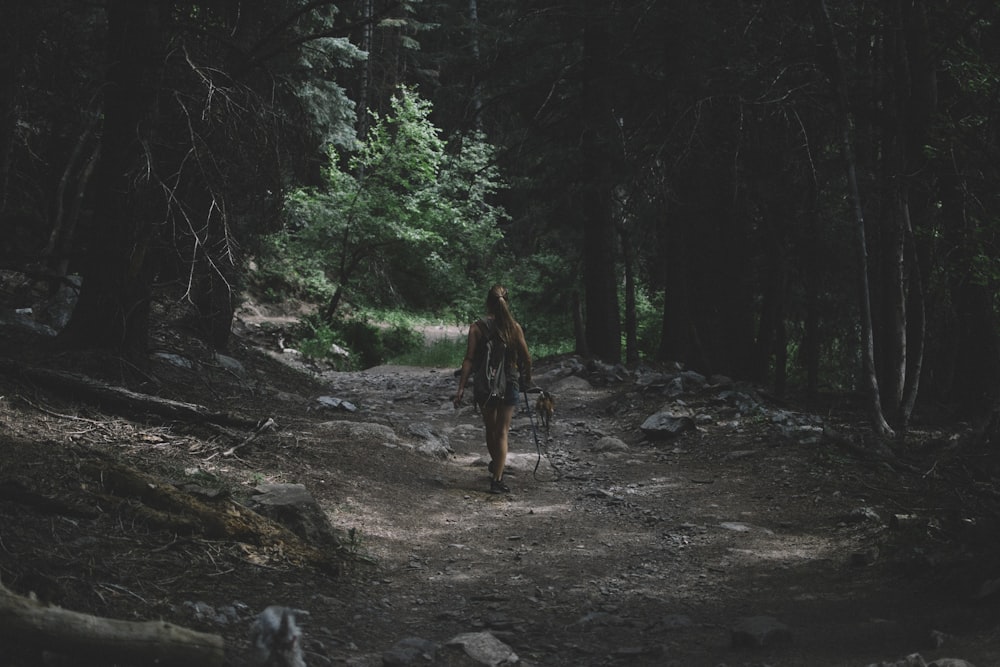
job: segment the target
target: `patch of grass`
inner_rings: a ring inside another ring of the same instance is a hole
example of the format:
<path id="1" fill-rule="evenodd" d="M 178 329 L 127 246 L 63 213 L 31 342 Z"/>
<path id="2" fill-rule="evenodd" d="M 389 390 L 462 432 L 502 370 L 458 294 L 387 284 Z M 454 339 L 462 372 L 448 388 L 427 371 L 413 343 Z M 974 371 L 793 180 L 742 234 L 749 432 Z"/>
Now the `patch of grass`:
<path id="1" fill-rule="evenodd" d="M 459 368 L 465 355 L 467 341 L 464 336 L 456 338 L 446 338 L 435 340 L 429 345 L 423 346 L 392 357 L 387 363 L 398 365 L 443 368 Z M 528 341 L 533 360 L 573 352 L 574 346 L 573 341 L 566 341 L 555 344 L 549 343 L 533 345 Z"/>
<path id="2" fill-rule="evenodd" d="M 388 309 L 366 308 L 364 312 L 366 317 L 374 321 L 381 322 L 388 326 L 395 326 L 416 329 L 439 325 L 457 324 L 463 326 L 467 326 L 468 322 L 461 320 L 452 320 L 439 314 L 427 312 L 415 312 L 396 309 L 392 310 Z"/>
<path id="3" fill-rule="evenodd" d="M 464 356 L 467 342 L 464 334 L 453 338 L 438 339 L 426 345 L 418 329 L 443 324 L 442 319 L 433 315 L 412 313 L 398 310 L 367 310 L 354 314 L 351 318 L 330 324 L 324 322 L 316 315 L 302 317 L 296 332 L 299 348 L 306 356 L 334 361 L 345 365 L 345 360 L 334 358 L 331 348 L 335 344 L 350 350 L 352 359 L 346 363 L 346 368 L 366 368 L 383 363 L 418 367 L 459 368 Z M 533 358 L 538 359 L 573 352 L 573 340 L 562 340 L 554 342 L 533 340 L 529 335 L 529 348 Z"/>
<path id="4" fill-rule="evenodd" d="M 574 341 L 570 340 L 561 341 L 553 343 L 548 342 L 533 344 L 529 339 L 528 344 L 533 359 L 538 359 L 560 355 L 574 352 L 575 346 Z"/>

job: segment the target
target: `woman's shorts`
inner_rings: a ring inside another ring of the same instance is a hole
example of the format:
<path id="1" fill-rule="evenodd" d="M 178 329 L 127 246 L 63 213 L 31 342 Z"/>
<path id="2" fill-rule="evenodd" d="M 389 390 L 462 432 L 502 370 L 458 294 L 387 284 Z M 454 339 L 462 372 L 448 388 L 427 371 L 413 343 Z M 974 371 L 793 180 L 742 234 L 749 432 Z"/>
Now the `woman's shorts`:
<path id="1" fill-rule="evenodd" d="M 514 382 L 507 383 L 507 386 L 503 398 L 500 403 L 500 405 L 507 406 L 516 406 L 520 398 L 520 394 L 518 384 Z M 475 397 L 475 401 L 478 406 L 482 407 L 486 401 L 481 397 Z"/>

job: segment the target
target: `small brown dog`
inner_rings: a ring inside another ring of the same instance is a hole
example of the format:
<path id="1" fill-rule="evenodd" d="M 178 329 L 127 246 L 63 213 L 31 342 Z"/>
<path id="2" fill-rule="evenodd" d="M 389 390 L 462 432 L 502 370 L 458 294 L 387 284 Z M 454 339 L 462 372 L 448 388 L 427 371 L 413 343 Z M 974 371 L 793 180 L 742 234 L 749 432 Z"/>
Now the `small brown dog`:
<path id="1" fill-rule="evenodd" d="M 545 427 L 547 435 L 548 434 L 551 421 L 553 417 L 555 408 L 555 402 L 553 396 L 548 392 L 543 390 L 536 401 L 535 408 L 540 420 Z"/>

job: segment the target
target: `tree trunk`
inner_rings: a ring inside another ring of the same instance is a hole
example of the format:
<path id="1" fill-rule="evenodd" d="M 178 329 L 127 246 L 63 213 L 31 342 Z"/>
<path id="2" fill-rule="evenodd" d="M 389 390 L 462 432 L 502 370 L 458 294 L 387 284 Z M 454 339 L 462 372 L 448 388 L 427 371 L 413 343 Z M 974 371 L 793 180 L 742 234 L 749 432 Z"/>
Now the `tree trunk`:
<path id="1" fill-rule="evenodd" d="M 54 607 L 48 607 L 33 599 L 17 595 L 0 584 L 0 636 L 15 646 L 19 645 L 71 656 L 74 663 L 100 659 L 102 664 L 154 664 L 166 667 L 184 667 L 188 665 L 212 666 L 224 664 L 224 640 L 220 636 L 199 632 L 160 621 L 134 622 L 98 617 Z"/>
<path id="2" fill-rule="evenodd" d="M 895 434 L 884 417 L 875 365 L 874 341 L 865 221 L 857 178 L 856 162 L 851 137 L 851 126 L 845 76 L 840 53 L 833 31 L 833 26 L 824 0 L 813 0 L 811 6 L 818 40 L 823 50 L 821 54 L 835 94 L 839 138 L 849 192 L 849 197 L 853 210 L 858 240 L 861 324 L 863 375 L 862 379 L 866 387 L 872 426 L 877 434 L 890 438 Z"/>
<path id="3" fill-rule="evenodd" d="M 805 292 L 805 316 L 801 355 L 801 362 L 805 369 L 806 379 L 806 395 L 812 398 L 818 397 L 819 391 L 820 339 L 820 287 L 821 283 L 819 258 L 822 252 L 819 230 L 818 187 L 814 176 L 810 178 L 809 209 L 808 215 L 811 233 L 805 250 L 806 254 L 803 264 Z"/>
<path id="4" fill-rule="evenodd" d="M 911 344 L 906 373 L 906 382 L 904 386 L 900 411 L 901 418 L 900 425 L 904 429 L 908 427 L 917 399 L 923 367 L 926 338 L 926 308 L 922 274 L 914 236 L 913 227 L 908 208 L 902 211 L 905 222 L 910 270 L 908 301 L 910 316 L 907 323 L 909 330 L 907 337 Z"/>
<path id="5" fill-rule="evenodd" d="M 694 327 L 689 301 L 688 268 L 687 263 L 685 227 L 677 212 L 667 212 L 663 217 L 658 227 L 658 236 L 659 255 L 663 258 L 663 306 L 661 336 L 658 357 L 661 361 L 689 363 L 694 360 L 695 350 L 693 331 Z"/>
<path id="6" fill-rule="evenodd" d="M 232 330 L 232 325 L 241 286 L 239 249 L 230 236 L 226 220 L 218 208 L 212 205 L 208 205 L 203 208 L 211 212 L 202 238 L 196 243 L 192 281 L 193 302 L 197 313 L 197 329 L 204 340 L 216 350 L 226 351 Z"/>
<path id="7" fill-rule="evenodd" d="M 477 0 L 469 0 L 468 9 L 468 18 L 471 35 L 471 46 L 474 65 L 471 98 L 472 96 L 473 118 L 474 126 L 479 130 L 482 126 L 482 120 L 480 114 L 483 104 L 483 89 L 480 72 L 481 65 L 480 42 L 480 29 Z"/>
<path id="8" fill-rule="evenodd" d="M 753 359 L 750 366 L 751 370 L 750 379 L 762 383 L 768 381 L 773 359 L 776 381 L 779 371 L 777 365 L 779 356 L 785 357 L 779 346 L 785 344 L 782 337 L 784 305 L 786 286 L 786 271 L 784 253 L 781 243 L 774 232 L 766 232 L 763 237 L 770 240 L 764 250 L 765 255 L 763 267 L 756 341 Z M 784 208 L 775 204 L 771 206 L 762 206 L 763 219 L 762 228 L 768 229 L 775 224 L 773 220 L 786 215 Z"/>
<path id="9" fill-rule="evenodd" d="M 255 428 L 258 420 L 226 413 L 214 412 L 200 405 L 135 392 L 119 386 L 111 385 L 84 375 L 18 364 L 14 362 L 0 361 L 0 372 L 24 377 L 32 382 L 82 402 L 88 402 L 131 415 L 143 415 L 154 414 L 172 420 L 178 420 L 190 423 L 211 423 L 249 429 Z"/>
<path id="10" fill-rule="evenodd" d="M 199 262 L 199 269 L 202 274 L 198 283 L 195 301 L 198 317 L 198 330 L 204 340 L 215 350 L 223 351 L 227 349 L 232 330 L 232 326 L 238 297 L 237 278 L 235 267 L 225 270 L 218 263 L 225 260 L 218 260 L 214 262 Z"/>
<path id="11" fill-rule="evenodd" d="M 154 260 L 155 218 L 158 214 L 157 197 L 148 181 L 150 154 L 146 151 L 152 143 L 147 135 L 155 103 L 158 72 L 163 63 L 161 11 L 169 11 L 165 3 L 137 3 L 132 0 L 109 0 L 107 5 L 109 60 L 101 154 L 95 181 L 94 227 L 87 242 L 90 249 L 81 266 L 83 281 L 79 302 L 63 335 L 65 339 L 79 346 L 114 349 L 133 357 L 144 356 L 148 339 L 150 291 L 155 271 Z"/>
<path id="12" fill-rule="evenodd" d="M 37 40 L 37 33 L 32 23 L 25 20 L 28 15 L 36 13 L 37 9 L 25 3 L 5 3 L 4 14 L 5 29 L 0 34 L 0 214 L 6 214 L 8 205 L 7 201 L 19 118 L 22 110 L 20 100 L 22 92 L 19 83 L 19 72 L 22 68 L 21 59 L 25 53 L 31 53 L 25 46 Z M 31 26 L 32 30 L 26 30 L 27 26 Z"/>
<path id="13" fill-rule="evenodd" d="M 610 97 L 610 34 L 608 25 L 611 15 L 609 4 L 601 0 L 592 0 L 589 4 L 584 35 L 582 110 L 583 115 L 582 156 L 583 164 L 581 176 L 580 214 L 583 226 L 583 277 L 586 305 L 586 331 L 588 346 L 592 354 L 608 362 L 618 362 L 621 358 L 621 328 L 615 267 L 615 250 L 610 175 L 612 157 L 608 148 L 613 119 Z"/>
<path id="14" fill-rule="evenodd" d="M 774 380 L 773 384 L 775 396 L 784 397 L 787 387 L 788 338 L 784 315 L 783 311 L 780 312 L 776 323 L 774 373 Z"/>
<path id="15" fill-rule="evenodd" d="M 880 87 L 888 98 L 884 106 L 888 117 L 882 139 L 880 176 L 883 206 L 879 217 L 881 222 L 875 256 L 877 264 L 881 269 L 878 293 L 881 307 L 875 310 L 880 314 L 875 324 L 878 374 L 884 404 L 890 421 L 899 428 L 903 424 L 902 407 L 907 365 L 907 320 L 905 234 L 904 212 L 908 209 L 909 188 L 906 175 L 907 113 L 905 106 L 909 100 L 909 70 L 905 53 L 906 40 L 902 33 L 902 21 L 900 4 L 896 1 L 890 4 L 883 37 L 884 65 L 878 71 L 877 81 L 884 81 L 886 85 Z"/>
<path id="16" fill-rule="evenodd" d="M 576 354 L 586 359 L 591 355 L 587 344 L 586 329 L 583 311 L 583 306 L 580 297 L 579 292 L 574 291 L 572 297 L 572 311 L 574 328 L 575 344 L 575 354 Z"/>
<path id="17" fill-rule="evenodd" d="M 638 364 L 640 358 L 637 331 L 636 281 L 634 274 L 634 261 L 629 232 L 624 224 L 619 226 L 619 232 L 623 257 L 625 284 L 625 327 L 626 349 L 626 363 L 631 365 Z"/>
<path id="18" fill-rule="evenodd" d="M 884 209 L 880 231 L 882 278 L 880 293 L 883 301 L 879 348 L 881 352 L 879 374 L 886 409 L 893 425 L 901 430 L 907 427 L 916 399 L 923 359 L 923 290 L 911 215 L 918 180 L 916 175 L 926 171 L 924 148 L 927 143 L 928 128 L 936 105 L 935 67 L 932 60 L 925 9 L 921 3 L 904 3 L 896 0 L 888 5 L 884 34 L 885 68 L 879 75 L 888 82 L 884 88 L 887 99 L 883 106 L 887 115 L 881 152 Z"/>
<path id="19" fill-rule="evenodd" d="M 926 4 L 914 3 L 903 7 L 903 20 L 909 81 L 908 95 L 902 111 L 907 115 L 905 152 L 906 162 L 902 176 L 909 185 L 909 175 L 926 167 L 927 159 L 924 152 L 931 122 L 938 106 L 937 81 L 937 68 L 932 59 Z M 906 276 L 908 288 L 905 296 L 908 304 L 907 339 L 910 343 L 900 408 L 900 427 L 907 428 L 917 399 L 923 368 L 926 340 L 926 316 L 925 293 L 912 212 L 914 201 L 921 202 L 916 220 L 920 222 L 928 217 L 939 201 L 925 197 L 913 200 L 913 187 L 908 187 L 901 211 L 908 269 Z"/>
<path id="20" fill-rule="evenodd" d="M 323 321 L 328 323 L 332 323 L 341 301 L 343 293 L 342 285 L 338 284 L 333 294 L 321 314 Z"/>
<path id="21" fill-rule="evenodd" d="M 372 57 L 365 59 L 362 68 L 362 77 L 358 105 L 358 139 L 363 142 L 367 139 L 370 122 L 369 110 L 371 101 L 369 97 L 371 93 L 372 81 Z M 374 28 L 373 23 L 373 0 L 359 0 L 362 30 L 360 49 L 367 53 L 371 52 Z"/>

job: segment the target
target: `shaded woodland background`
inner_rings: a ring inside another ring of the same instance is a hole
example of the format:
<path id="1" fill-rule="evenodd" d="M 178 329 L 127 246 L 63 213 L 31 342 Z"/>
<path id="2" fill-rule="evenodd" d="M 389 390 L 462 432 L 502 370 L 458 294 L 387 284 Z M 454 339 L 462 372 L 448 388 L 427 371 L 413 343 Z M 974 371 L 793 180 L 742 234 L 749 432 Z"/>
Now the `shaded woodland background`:
<path id="1" fill-rule="evenodd" d="M 267 270 L 264 240 L 287 225 L 286 196 L 297 188 L 319 185 L 330 160 L 353 153 L 404 86 L 430 102 L 431 117 L 449 151 L 474 131 L 496 148 L 494 165 L 504 182 L 489 201 L 503 210 L 496 242 L 428 285 L 413 265 L 407 244 L 357 259 L 365 279 L 338 285 L 353 300 L 468 317 L 491 281 L 501 278 L 513 287 L 518 314 L 536 336 L 573 337 L 577 352 L 611 362 L 662 361 L 768 385 L 775 392 L 859 391 L 866 397 L 874 429 L 885 435 L 905 430 L 918 406 L 954 418 L 982 417 L 995 404 L 1000 374 L 997 328 L 1000 47 L 1000 3 L 993 1 L 846 0 L 493 2 L 416 0 L 100 1 L 46 0 L 3 4 L 0 24 L 0 269 L 54 291 L 72 275 L 81 279 L 78 305 L 58 341 L 68 347 L 103 348 L 137 359 L 144 355 L 160 298 L 186 307 L 188 321 L 211 346 L 224 351 L 241 297 Z"/>

